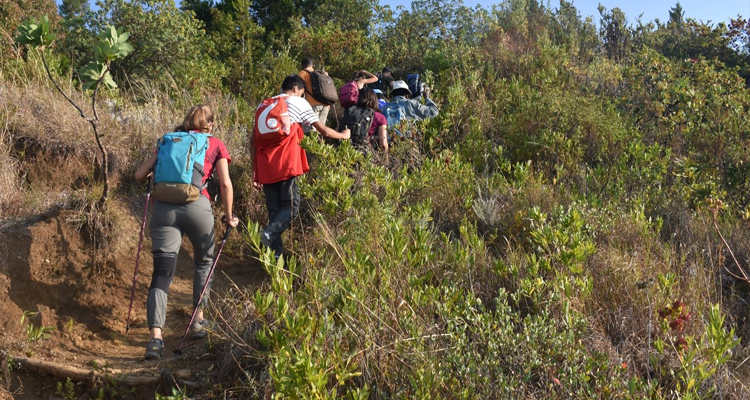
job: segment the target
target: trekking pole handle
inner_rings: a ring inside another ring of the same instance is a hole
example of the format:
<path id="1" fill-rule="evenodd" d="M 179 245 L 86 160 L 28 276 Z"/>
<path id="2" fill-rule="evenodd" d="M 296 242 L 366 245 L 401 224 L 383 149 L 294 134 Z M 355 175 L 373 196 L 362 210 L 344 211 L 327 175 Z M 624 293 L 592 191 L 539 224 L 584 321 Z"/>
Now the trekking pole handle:
<path id="1" fill-rule="evenodd" d="M 232 214 L 231 218 L 228 218 L 227 215 L 223 215 L 221 218 L 221 222 L 227 226 L 227 228 L 232 228 L 232 226 L 228 224 L 229 221 L 234 219 L 238 217 L 235 216 L 237 215 Z M 241 222 L 239 221 L 241 220 L 237 219 L 238 223 Z"/>

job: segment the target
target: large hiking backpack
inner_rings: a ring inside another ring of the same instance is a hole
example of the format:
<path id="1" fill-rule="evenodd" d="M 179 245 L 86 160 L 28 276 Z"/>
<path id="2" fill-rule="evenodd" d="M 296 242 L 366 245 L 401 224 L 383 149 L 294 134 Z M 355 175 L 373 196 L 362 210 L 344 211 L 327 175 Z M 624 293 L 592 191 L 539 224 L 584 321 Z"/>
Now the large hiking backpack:
<path id="1" fill-rule="evenodd" d="M 278 142 L 291 133 L 291 122 L 288 111 L 285 95 L 279 95 L 266 99 L 256 108 L 253 132 L 253 139 L 256 144 L 274 143 Z"/>
<path id="2" fill-rule="evenodd" d="M 299 143 L 303 137 L 303 130 L 299 123 L 291 121 L 288 109 L 288 96 L 284 94 L 265 99 L 257 108 L 254 117 L 255 123 L 253 128 L 252 139 L 255 147 L 254 152 L 255 162 L 253 168 L 253 181 L 262 184 L 269 184 L 301 175 L 309 170 L 306 153 Z"/>
<path id="3" fill-rule="evenodd" d="M 422 82 L 420 78 L 420 74 L 414 73 L 416 74 L 409 74 L 407 77 L 406 82 L 412 94 L 412 98 L 415 98 L 421 96 L 422 90 Z"/>
<path id="4" fill-rule="evenodd" d="M 350 81 L 343 86 L 340 90 L 339 95 L 339 100 L 343 108 L 347 108 L 352 106 L 357 103 L 359 94 L 359 89 L 356 81 Z"/>
<path id="5" fill-rule="evenodd" d="M 351 132 L 351 136 L 350 138 L 352 145 L 359 148 L 366 147 L 369 143 L 369 131 L 374 121 L 374 110 L 357 106 L 347 108 L 339 126 L 339 129 L 349 128 Z"/>
<path id="6" fill-rule="evenodd" d="M 403 105 L 403 101 L 394 100 L 394 101 L 387 103 L 382 110 L 382 111 L 386 118 L 389 129 L 392 127 L 396 127 L 404 118 L 405 114 L 405 110 Z"/>
<path id="7" fill-rule="evenodd" d="M 176 132 L 163 135 L 157 142 L 157 160 L 155 165 L 153 195 L 156 199 L 162 202 L 178 204 L 185 204 L 197 200 L 204 188 L 203 182 L 205 157 L 209 144 L 210 135 L 197 132 Z"/>
<path id="8" fill-rule="evenodd" d="M 335 84 L 331 77 L 324 73 L 319 71 L 314 71 L 310 73 L 311 82 L 312 96 L 318 101 L 326 105 L 331 105 L 336 103 L 339 98 Z"/>

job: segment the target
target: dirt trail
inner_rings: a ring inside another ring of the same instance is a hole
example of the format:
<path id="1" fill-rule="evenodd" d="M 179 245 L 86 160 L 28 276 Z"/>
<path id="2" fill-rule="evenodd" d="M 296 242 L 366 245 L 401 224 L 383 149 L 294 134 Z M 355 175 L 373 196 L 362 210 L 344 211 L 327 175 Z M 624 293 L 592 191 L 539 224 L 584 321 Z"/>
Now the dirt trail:
<path id="1" fill-rule="evenodd" d="M 152 268 L 149 239 L 145 237 L 129 336 L 124 336 L 137 246 L 140 221 L 128 217 L 118 239 L 119 248 L 114 249 L 107 273 L 91 277 L 87 268 L 89 256 L 80 235 L 71 224 L 74 214 L 63 212 L 33 221 L 6 223 L 0 228 L 0 348 L 18 356 L 28 356 L 67 365 L 113 374 L 155 374 L 165 365 L 171 370 L 189 370 L 188 375 L 213 368 L 210 360 L 203 361 L 207 339 L 185 342 L 185 356 L 173 357 L 172 350 L 178 347 L 192 311 L 191 305 L 193 266 L 191 245 L 185 238 L 178 260 L 177 272 L 169 293 L 169 303 L 165 335 L 165 357 L 157 361 L 145 361 L 143 357 L 148 336 L 145 306 Z M 235 284 L 241 288 L 261 284 L 265 274 L 257 264 L 250 264 L 234 256 L 231 238 L 222 254 L 214 274 L 211 298 L 216 298 Z M 55 393 L 54 381 L 24 373 L 15 373 L 8 388 L 16 399 L 48 398 Z M 42 327 L 52 327 L 48 337 L 32 343 L 26 343 Z M 35 328 L 27 328 L 28 322 L 20 324 L 24 311 L 39 312 L 37 316 L 29 319 Z M 4 398 L 0 388 L 0 399 Z"/>

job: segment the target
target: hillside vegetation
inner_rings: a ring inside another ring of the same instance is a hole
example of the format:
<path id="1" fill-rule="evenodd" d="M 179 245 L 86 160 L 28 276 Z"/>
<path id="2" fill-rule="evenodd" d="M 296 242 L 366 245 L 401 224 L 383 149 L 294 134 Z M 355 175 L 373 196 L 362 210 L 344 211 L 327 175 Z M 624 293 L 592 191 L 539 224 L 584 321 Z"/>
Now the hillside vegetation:
<path id="1" fill-rule="evenodd" d="M 49 0 L 13 0 L 0 6 L 0 45 L 6 55 L 0 63 L 0 210 L 4 221 L 29 221 L 54 209 L 81 210 L 82 219 L 69 221 L 86 232 L 87 205 L 97 200 L 103 189 L 98 150 L 90 127 L 48 81 L 40 52 L 12 43 L 21 21 L 47 9 L 57 40 L 42 50 L 53 75 L 74 100 L 91 105 L 91 91 L 81 91 L 80 68 L 93 60 L 96 35 L 110 24 L 127 33 L 134 52 L 110 65 L 118 89 L 99 91 L 100 128 L 108 153 L 113 206 L 99 210 L 108 239 L 90 244 L 100 249 L 90 268 L 92 276 L 130 272 L 132 267 L 105 261 L 118 242 L 118 219 L 140 217 L 117 209 L 137 206 L 144 188 L 131 177 L 158 137 L 172 128 L 191 104 L 209 103 L 217 114 L 217 134 L 230 148 L 238 217 L 247 223 L 229 244 L 250 263 L 260 261 L 269 276 L 259 290 L 238 288 L 224 298 L 214 298 L 212 313 L 221 322 L 213 348 L 223 378 L 187 393 L 191 398 L 366 399 L 631 399 L 744 399 L 750 397 L 749 328 L 750 219 L 750 23 L 741 19 L 710 25 L 685 18 L 679 3 L 671 8 L 668 22 L 634 22 L 617 9 L 600 8 L 598 25 L 565 0 L 549 7 L 536 0 L 506 0 L 488 9 L 464 7 L 459 0 L 419 0 L 395 12 L 371 0 L 183 0 L 179 9 L 172 0 L 102 0 L 94 11 L 82 0 L 64 0 L 59 11 Z M 420 140 L 396 140 L 389 156 L 364 156 L 347 144 L 335 148 L 308 137 L 303 144 L 313 156 L 311 170 L 301 181 L 303 211 L 287 234 L 292 256 L 278 261 L 259 245 L 258 227 L 267 220 L 261 193 L 252 188 L 247 144 L 255 105 L 278 90 L 285 75 L 297 72 L 300 58 L 310 56 L 341 85 L 357 70 L 393 67 L 398 75 L 421 72 L 441 109 L 437 117 L 422 124 Z"/>

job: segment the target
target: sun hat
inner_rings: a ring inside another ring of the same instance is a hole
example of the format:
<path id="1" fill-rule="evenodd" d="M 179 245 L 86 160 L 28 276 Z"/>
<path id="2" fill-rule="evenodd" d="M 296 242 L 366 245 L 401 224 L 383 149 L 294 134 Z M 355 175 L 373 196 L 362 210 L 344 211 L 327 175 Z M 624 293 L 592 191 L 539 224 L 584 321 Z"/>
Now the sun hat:
<path id="1" fill-rule="evenodd" d="M 399 80 L 393 82 L 391 93 L 392 96 L 402 96 L 406 94 L 410 95 L 411 97 L 412 93 L 407 84 L 403 80 Z"/>

